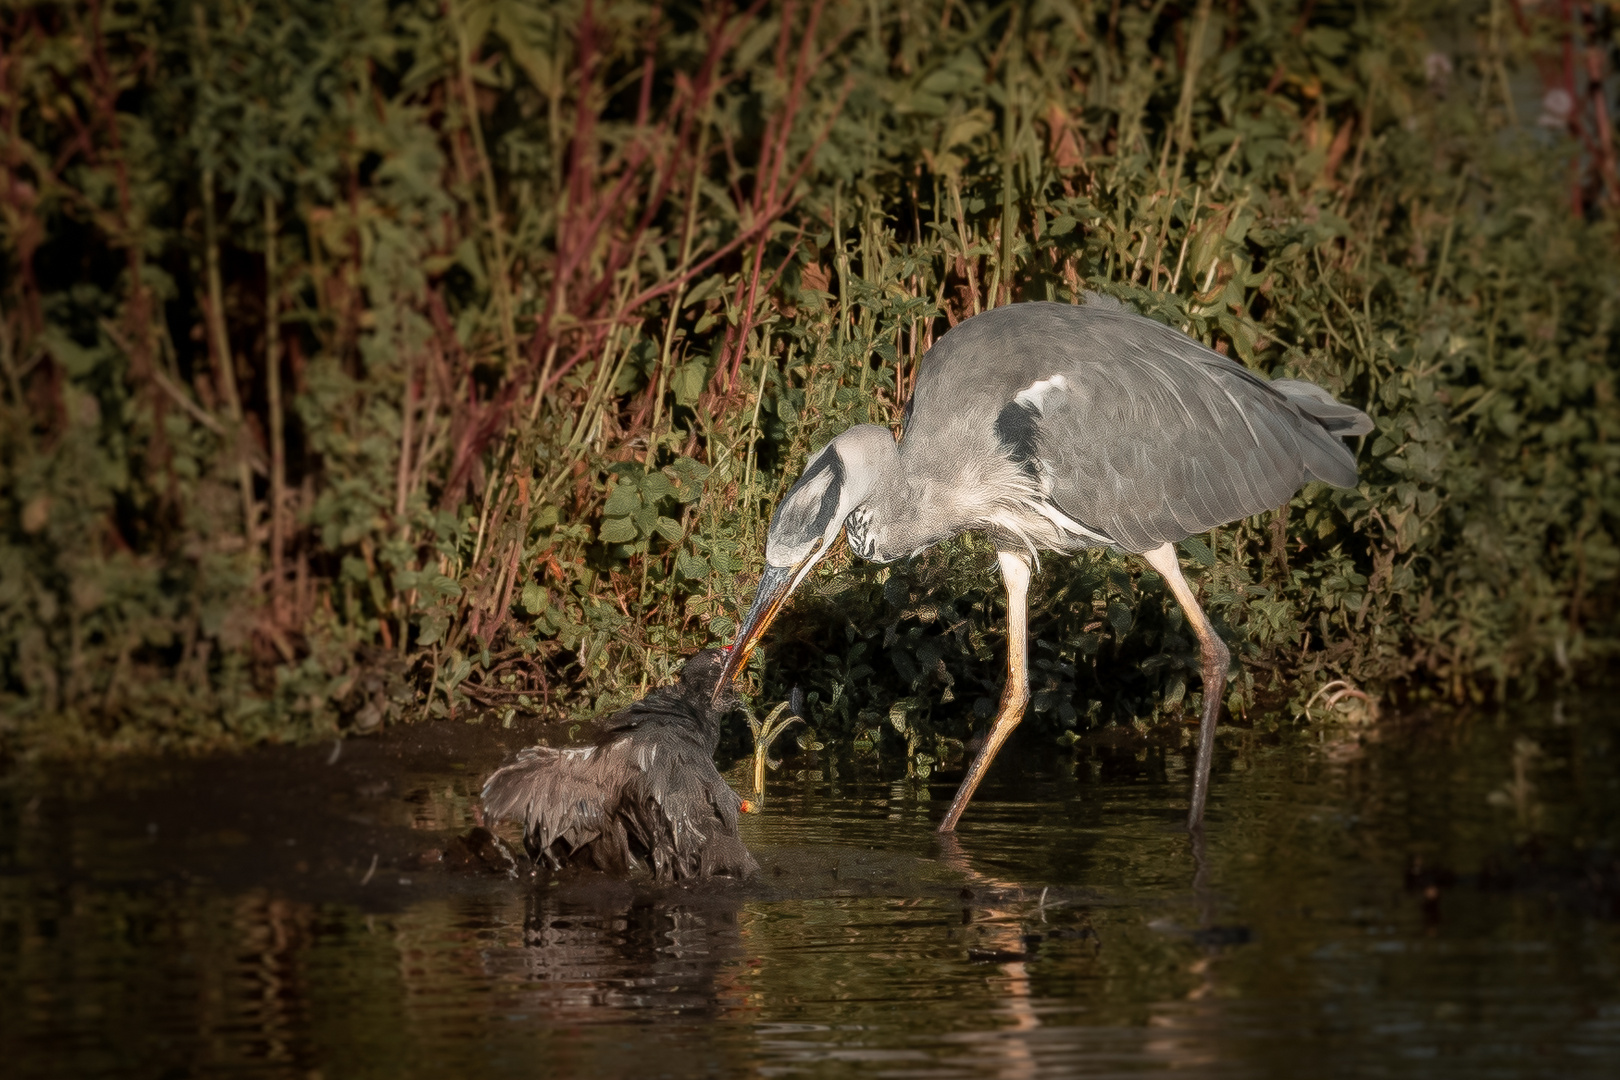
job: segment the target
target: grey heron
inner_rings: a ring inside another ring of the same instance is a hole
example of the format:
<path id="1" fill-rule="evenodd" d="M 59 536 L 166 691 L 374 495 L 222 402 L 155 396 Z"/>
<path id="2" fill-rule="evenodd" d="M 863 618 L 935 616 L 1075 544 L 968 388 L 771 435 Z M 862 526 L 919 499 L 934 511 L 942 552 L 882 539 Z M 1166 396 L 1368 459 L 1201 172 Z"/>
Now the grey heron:
<path id="1" fill-rule="evenodd" d="M 1370 417 L 1306 381 L 1265 378 L 1183 334 L 1095 294 L 1079 305 L 1033 302 L 1006 305 L 965 320 L 941 337 L 921 362 L 898 442 L 887 427 L 863 424 L 844 431 L 812 457 L 773 515 L 759 587 L 726 661 L 724 679 L 734 676 L 788 597 L 843 532 L 854 555 L 883 564 L 903 559 L 965 531 L 981 531 L 994 545 L 1007 596 L 1008 675 L 998 711 L 939 828 L 951 833 L 1002 744 L 1020 721 L 1029 699 L 1027 597 L 1039 550 L 1067 553 L 1104 545 L 1140 556 L 1167 583 L 1200 641 L 1204 696 L 1188 825 L 1196 830 L 1203 818 L 1218 715 L 1231 656 L 1181 572 L 1175 544 L 1190 536 L 1285 503 L 1309 479 L 1349 488 L 1357 483 L 1356 460 L 1343 438 L 1372 430 Z"/>

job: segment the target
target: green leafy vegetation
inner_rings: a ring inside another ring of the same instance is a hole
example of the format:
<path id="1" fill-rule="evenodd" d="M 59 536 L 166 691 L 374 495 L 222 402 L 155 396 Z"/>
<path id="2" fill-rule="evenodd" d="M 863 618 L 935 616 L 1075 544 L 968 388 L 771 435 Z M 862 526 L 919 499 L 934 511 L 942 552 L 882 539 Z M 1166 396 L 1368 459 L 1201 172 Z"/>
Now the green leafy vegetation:
<path id="1" fill-rule="evenodd" d="M 0 746 L 151 746 L 294 738 L 423 718 L 565 717 L 618 703 L 668 675 L 687 651 L 729 635 L 760 563 L 770 512 L 809 454 L 852 422 L 895 423 L 923 353 L 950 326 L 992 305 L 1106 292 L 1271 374 L 1310 378 L 1375 416 L 1357 492 L 1308 487 L 1287 506 L 1185 543 L 1186 563 L 1241 665 L 1227 704 L 1254 717 L 1337 678 L 1378 693 L 1500 699 L 1613 654 L 1620 501 L 1614 139 L 1601 81 L 1616 47 L 1613 9 L 1506 3 L 873 0 L 734 8 L 719 2 L 119 2 L 11 4 L 0 17 L 0 221 L 5 237 L 0 403 Z M 890 570 L 831 559 L 779 625 L 754 674 L 767 701 L 806 689 L 810 739 L 905 755 L 925 773 L 988 715 L 1003 673 L 998 589 L 986 545 L 969 537 Z M 1043 563 L 1034 626 L 1034 716 L 1054 733 L 1192 714 L 1197 646 L 1158 578 L 1124 557 L 1098 552 Z M 1548 65 L 1574 34 L 1587 70 Z"/>

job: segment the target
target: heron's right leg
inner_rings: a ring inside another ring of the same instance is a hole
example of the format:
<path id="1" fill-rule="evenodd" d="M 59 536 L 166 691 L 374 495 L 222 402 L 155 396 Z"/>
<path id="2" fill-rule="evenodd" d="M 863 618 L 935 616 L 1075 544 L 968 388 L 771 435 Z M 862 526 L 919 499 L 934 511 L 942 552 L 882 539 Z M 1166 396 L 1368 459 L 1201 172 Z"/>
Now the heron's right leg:
<path id="1" fill-rule="evenodd" d="M 1216 724 L 1222 701 L 1230 655 L 1228 648 L 1216 633 L 1180 570 L 1177 552 L 1174 543 L 1167 543 L 1142 554 L 1142 558 L 1164 578 L 1190 621 L 1201 646 L 1204 701 L 1200 726 L 1198 750 L 1188 824 L 1190 831 L 1201 827 L 1208 789 L 1215 739 Z"/>
<path id="2" fill-rule="evenodd" d="M 998 560 L 1008 598 L 1007 630 L 1008 648 L 1008 673 L 999 709 L 982 748 L 971 764 L 938 830 L 941 834 L 952 832 L 995 756 L 1023 715 L 1029 700 L 1027 669 L 1028 631 L 1027 599 L 1032 567 L 1029 555 L 1023 552 L 998 551 Z"/>

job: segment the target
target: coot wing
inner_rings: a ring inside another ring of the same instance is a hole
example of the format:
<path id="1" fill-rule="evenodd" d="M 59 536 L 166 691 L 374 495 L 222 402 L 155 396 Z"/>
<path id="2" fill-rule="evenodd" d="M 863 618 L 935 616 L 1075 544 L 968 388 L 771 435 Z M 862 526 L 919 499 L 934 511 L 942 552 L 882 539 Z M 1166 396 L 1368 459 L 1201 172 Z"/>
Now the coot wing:
<path id="1" fill-rule="evenodd" d="M 603 870 L 627 871 L 628 856 L 622 830 L 613 823 L 613 788 L 602 781 L 616 770 L 611 748 L 593 747 L 557 749 L 539 746 L 522 750 L 515 761 L 491 774 L 482 792 L 485 811 L 495 819 L 521 820 L 525 827 L 525 846 L 535 860 L 545 853 L 556 866 L 581 848 L 591 848 L 592 861 Z"/>

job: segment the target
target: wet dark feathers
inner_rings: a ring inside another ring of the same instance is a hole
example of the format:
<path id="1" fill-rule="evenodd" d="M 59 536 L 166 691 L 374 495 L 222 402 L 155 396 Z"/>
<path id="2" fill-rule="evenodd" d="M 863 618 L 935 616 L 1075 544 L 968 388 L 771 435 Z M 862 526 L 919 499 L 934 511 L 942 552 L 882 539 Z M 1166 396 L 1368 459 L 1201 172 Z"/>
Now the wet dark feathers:
<path id="1" fill-rule="evenodd" d="M 736 832 L 741 801 L 713 764 L 722 719 L 739 704 L 729 686 L 713 699 L 724 656 L 719 650 L 706 650 L 689 659 L 677 684 L 656 690 L 602 722 L 591 744 L 570 748 L 532 747 L 489 777 L 482 792 L 485 811 L 494 819 L 522 821 L 530 857 L 559 866 L 569 862 L 624 876 L 641 862 L 660 882 L 715 875 L 747 876 L 758 869 Z"/>
<path id="2" fill-rule="evenodd" d="M 1283 504 L 1303 483 L 1313 479 L 1348 488 L 1357 482 L 1356 459 L 1342 438 L 1371 430 L 1368 416 L 1307 381 L 1266 379 L 1175 330 L 1096 298 L 1086 304 L 1020 303 L 992 310 L 957 325 L 936 344 L 922 363 L 900 449 L 909 470 L 950 467 L 969 452 L 997 453 L 1044 477 L 1052 506 L 1127 550 L 1141 552 Z M 1064 389 L 1018 400 L 1019 393 L 1060 374 Z"/>

